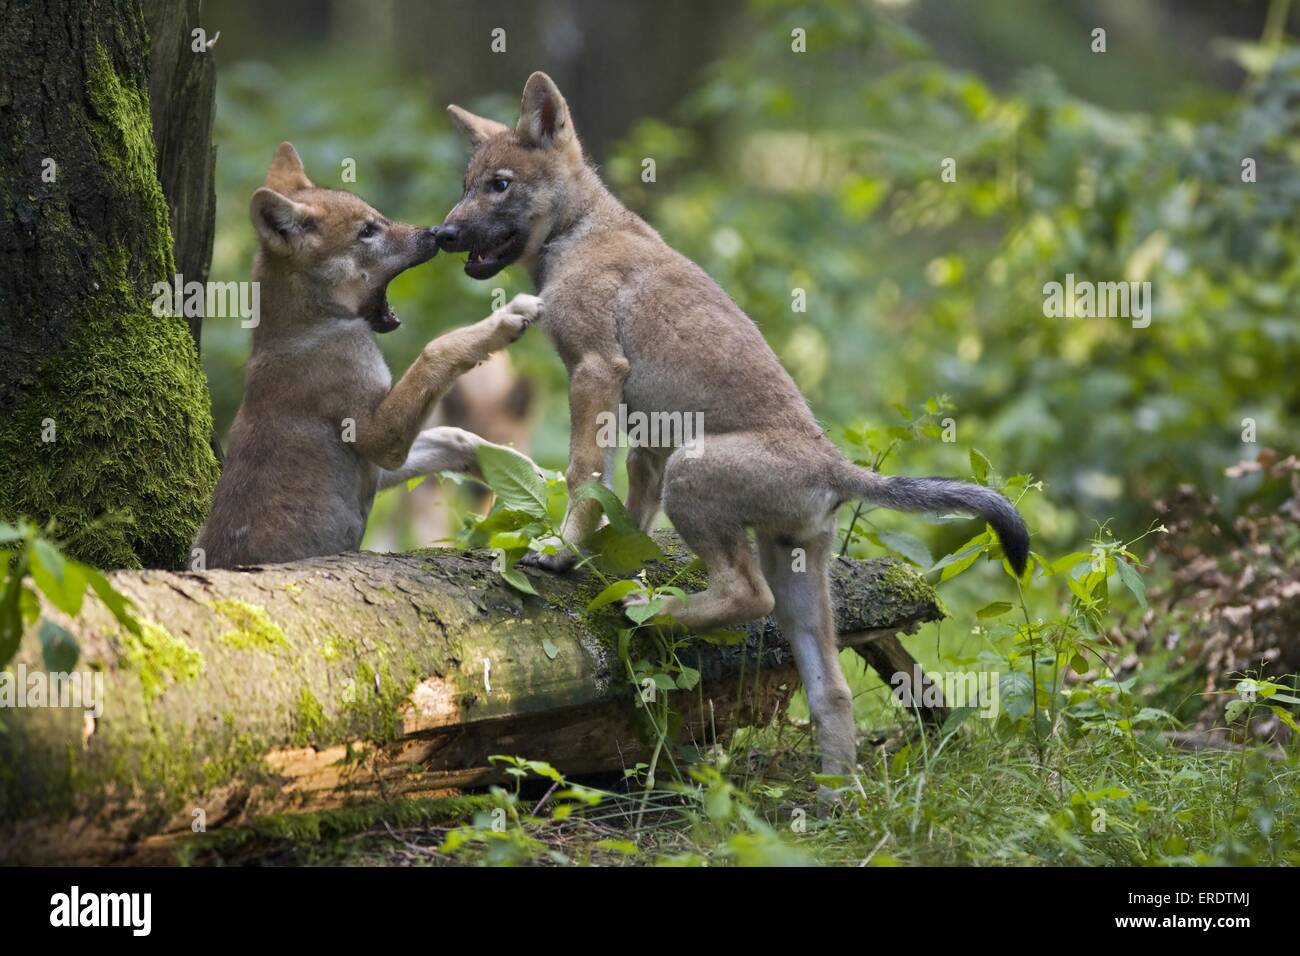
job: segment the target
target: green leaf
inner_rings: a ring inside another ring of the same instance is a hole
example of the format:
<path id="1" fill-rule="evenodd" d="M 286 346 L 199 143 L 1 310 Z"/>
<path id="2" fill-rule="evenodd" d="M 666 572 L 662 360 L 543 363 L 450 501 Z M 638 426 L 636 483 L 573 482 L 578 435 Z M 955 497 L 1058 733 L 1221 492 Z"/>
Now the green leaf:
<path id="1" fill-rule="evenodd" d="M 141 634 L 141 625 L 131 613 L 132 604 L 129 599 L 116 590 L 102 573 L 88 565 L 80 565 L 80 569 L 99 600 L 105 605 L 119 623 L 135 635 Z"/>
<path id="2" fill-rule="evenodd" d="M 15 571 L 15 576 L 11 578 L 0 600 L 0 668 L 6 666 L 16 653 L 23 633 L 23 619 L 20 603 L 22 590 L 19 576 L 21 567 Z"/>
<path id="3" fill-rule="evenodd" d="M 501 577 L 510 585 L 520 591 L 532 595 L 536 595 L 537 593 L 530 581 L 519 568 L 512 566 L 508 566 L 501 572 Z"/>
<path id="4" fill-rule="evenodd" d="M 964 562 L 962 567 L 957 573 L 974 563 L 974 561 L 990 542 L 990 533 L 986 531 L 972 538 L 956 551 L 944 557 L 926 571 L 927 574 L 942 569 L 946 572 L 943 580 L 947 580 L 946 569 L 959 562 Z"/>
<path id="5" fill-rule="evenodd" d="M 608 488 L 598 482 L 593 481 L 581 487 L 574 496 L 574 503 L 589 499 L 595 500 L 601 507 L 610 524 L 621 532 L 640 531 L 639 527 L 617 495 Z"/>
<path id="6" fill-rule="evenodd" d="M 514 451 L 498 446 L 482 444 L 477 447 L 477 455 L 485 480 L 492 489 L 504 509 L 523 512 L 535 518 L 544 519 L 546 515 L 547 493 L 545 481 L 536 473 L 530 460 Z"/>
<path id="7" fill-rule="evenodd" d="M 543 649 L 548 658 L 549 659 L 554 660 L 558 655 L 559 651 L 557 646 L 548 638 L 544 638 L 542 644 Z"/>
<path id="8" fill-rule="evenodd" d="M 18 528 L 10 524 L 0 522 L 0 547 L 24 539 L 23 532 Z"/>
<path id="9" fill-rule="evenodd" d="M 57 549 L 46 540 L 37 538 L 29 550 L 30 562 L 29 568 L 33 581 L 50 602 L 70 616 L 76 616 L 81 610 L 87 582 L 84 574 L 76 563 L 67 561 Z"/>
<path id="10" fill-rule="evenodd" d="M 969 453 L 969 457 L 973 475 L 978 484 L 986 485 L 991 468 L 991 464 L 989 460 L 983 453 L 973 447 Z"/>
<path id="11" fill-rule="evenodd" d="M 1300 733 L 1300 727 L 1295 718 L 1289 711 L 1279 706 L 1270 705 L 1270 710 L 1287 726 L 1294 732 Z"/>
<path id="12" fill-rule="evenodd" d="M 42 619 L 38 631 L 38 637 L 41 644 L 44 664 L 49 672 L 68 673 L 74 668 L 79 656 L 79 647 L 73 635 L 63 627 L 48 619 Z"/>
<path id="13" fill-rule="evenodd" d="M 664 559 L 664 555 L 655 541 L 638 529 L 622 531 L 612 523 L 602 527 L 588 539 L 587 545 L 593 553 L 593 563 L 603 571 L 616 575 L 630 575 L 638 571 L 651 561 Z"/>
<path id="14" fill-rule="evenodd" d="M 1090 566 L 1095 557 L 1089 552 L 1073 552 L 1058 559 L 1051 564 L 1051 572 L 1056 575 L 1064 571 L 1071 571 L 1081 563 L 1087 562 Z"/>
<path id="15" fill-rule="evenodd" d="M 984 620 L 998 617 L 1013 609 L 1013 605 L 1007 602 L 998 601 L 990 603 L 976 612 L 977 619 Z"/>
<path id="16" fill-rule="evenodd" d="M 661 612 L 663 605 L 662 599 L 655 598 L 642 605 L 633 605 L 626 608 L 625 613 L 628 618 L 639 624 L 643 623 Z"/>
<path id="17" fill-rule="evenodd" d="M 1230 723 L 1239 719 L 1251 707 L 1251 702 L 1237 698 L 1228 702 L 1225 711 L 1226 720 Z"/>
<path id="18" fill-rule="evenodd" d="M 1148 606 L 1145 594 L 1145 584 L 1136 570 L 1123 558 L 1115 555 L 1115 567 L 1123 584 L 1134 596 L 1143 610 L 1147 610 Z"/>
<path id="19" fill-rule="evenodd" d="M 587 606 L 587 611 L 593 611 L 620 600 L 629 595 L 642 589 L 640 582 L 633 580 L 620 580 L 611 584 L 601 591 Z"/>
<path id="20" fill-rule="evenodd" d="M 934 560 L 926 544 L 910 534 L 899 532 L 881 531 L 873 535 L 881 545 L 895 552 L 920 568 L 929 569 L 934 564 Z"/>
<path id="21" fill-rule="evenodd" d="M 677 677 L 677 683 L 680 688 L 686 690 L 691 690 L 699 683 L 701 676 L 700 672 L 693 668 L 686 666 L 682 666 L 681 670 Z"/>
<path id="22" fill-rule="evenodd" d="M 599 503 L 609 522 L 589 538 L 587 545 L 595 555 L 594 562 L 600 569 L 612 574 L 625 575 L 639 571 L 648 561 L 666 559 L 655 541 L 643 532 L 616 495 L 603 485 L 593 482 L 582 487 L 574 497 L 574 502 L 592 499 Z"/>

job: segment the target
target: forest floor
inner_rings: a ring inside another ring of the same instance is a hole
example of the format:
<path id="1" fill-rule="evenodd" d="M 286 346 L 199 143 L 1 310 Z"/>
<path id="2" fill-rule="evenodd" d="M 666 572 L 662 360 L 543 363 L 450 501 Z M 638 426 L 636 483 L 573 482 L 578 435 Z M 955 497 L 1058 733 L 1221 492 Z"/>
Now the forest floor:
<path id="1" fill-rule="evenodd" d="M 1120 865 L 1296 865 L 1300 860 L 1300 762 L 1295 751 L 1258 745 L 1191 752 L 1174 748 L 1162 735 L 1096 735 L 1044 741 L 1042 747 L 969 724 L 945 735 L 916 733 L 900 726 L 871 733 L 860 749 L 864 767 L 836 810 L 819 817 L 807 724 L 789 719 L 783 726 L 740 733 L 727 750 L 707 754 L 677 781 L 662 779 L 649 791 L 637 778 L 585 780 L 577 788 L 530 773 L 515 788 L 270 822 L 196 845 L 188 857 L 192 864 L 429 866 L 475 864 L 534 865 Z"/>

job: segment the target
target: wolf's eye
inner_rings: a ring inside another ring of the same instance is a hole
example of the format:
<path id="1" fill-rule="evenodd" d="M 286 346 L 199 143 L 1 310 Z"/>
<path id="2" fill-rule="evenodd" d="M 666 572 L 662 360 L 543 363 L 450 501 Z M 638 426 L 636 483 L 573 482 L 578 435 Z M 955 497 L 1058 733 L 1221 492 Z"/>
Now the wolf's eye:
<path id="1" fill-rule="evenodd" d="M 498 193 L 503 193 L 510 187 L 510 180 L 502 178 L 494 178 L 489 184 L 492 191 Z"/>
<path id="2" fill-rule="evenodd" d="M 376 227 L 374 223 L 366 222 L 361 228 L 357 237 L 364 240 L 375 235 L 377 231 Z"/>

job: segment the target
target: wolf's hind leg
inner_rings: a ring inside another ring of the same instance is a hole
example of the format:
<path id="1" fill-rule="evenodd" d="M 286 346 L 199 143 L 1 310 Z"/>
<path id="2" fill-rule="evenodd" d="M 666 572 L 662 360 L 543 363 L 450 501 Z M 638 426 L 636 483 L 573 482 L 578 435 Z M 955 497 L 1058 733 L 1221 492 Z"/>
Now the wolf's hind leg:
<path id="1" fill-rule="evenodd" d="M 640 447 L 634 447 L 629 450 L 627 462 L 629 489 L 626 505 L 627 509 L 642 531 L 649 533 L 653 528 L 661 506 L 665 459 L 654 452 Z"/>
<path id="2" fill-rule="evenodd" d="M 762 575 L 750 544 L 742 530 L 704 539 L 683 531 L 680 520 L 673 521 L 684 541 L 706 563 L 710 585 L 703 591 L 689 595 L 685 605 L 676 597 L 665 598 L 663 612 L 672 616 L 683 627 L 692 632 L 703 633 L 713 630 L 747 623 L 767 616 L 773 609 L 773 597 Z M 625 603 L 637 603 L 635 598 Z"/>
<path id="3" fill-rule="evenodd" d="M 829 594 L 828 563 L 835 539 L 832 526 L 806 541 L 784 545 L 769 537 L 759 537 L 759 553 L 764 575 L 775 596 L 775 615 L 781 631 L 792 650 L 806 692 L 822 758 L 822 772 L 829 775 L 849 775 L 855 770 L 857 758 L 852 696 L 839 661 L 839 649 Z M 797 561 L 793 548 L 802 548 L 804 552 Z"/>

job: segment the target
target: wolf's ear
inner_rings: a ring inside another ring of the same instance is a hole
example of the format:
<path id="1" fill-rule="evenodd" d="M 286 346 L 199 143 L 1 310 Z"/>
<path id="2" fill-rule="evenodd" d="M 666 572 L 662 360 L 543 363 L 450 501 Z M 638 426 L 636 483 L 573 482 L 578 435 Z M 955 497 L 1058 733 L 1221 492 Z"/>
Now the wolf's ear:
<path id="1" fill-rule="evenodd" d="M 250 216 L 260 240 L 265 247 L 280 254 L 289 254 L 297 247 L 303 235 L 310 227 L 312 219 L 310 207 L 294 201 L 270 188 L 262 187 L 254 192 L 250 206 Z"/>
<path id="2" fill-rule="evenodd" d="M 550 77 L 542 72 L 534 72 L 527 81 L 523 92 L 520 115 L 516 128 L 516 133 L 524 143 L 535 146 L 580 150 L 567 103 Z"/>
<path id="3" fill-rule="evenodd" d="M 447 107 L 447 111 L 457 127 L 471 147 L 475 148 L 488 139 L 502 132 L 508 131 L 509 127 L 502 123 L 472 113 L 452 103 Z"/>
<path id="4" fill-rule="evenodd" d="M 301 158 L 292 144 L 288 142 L 282 142 L 276 151 L 265 181 L 265 186 L 283 193 L 292 192 L 301 189 L 313 188 L 313 184 L 307 176 Z"/>

